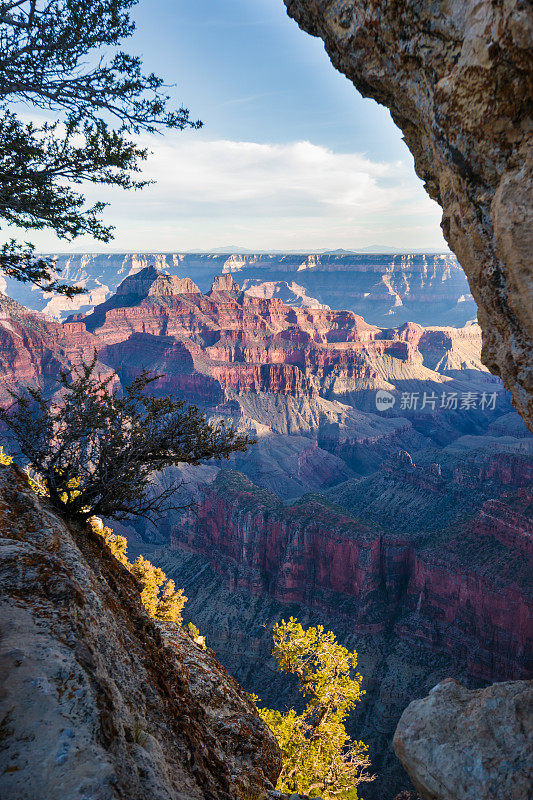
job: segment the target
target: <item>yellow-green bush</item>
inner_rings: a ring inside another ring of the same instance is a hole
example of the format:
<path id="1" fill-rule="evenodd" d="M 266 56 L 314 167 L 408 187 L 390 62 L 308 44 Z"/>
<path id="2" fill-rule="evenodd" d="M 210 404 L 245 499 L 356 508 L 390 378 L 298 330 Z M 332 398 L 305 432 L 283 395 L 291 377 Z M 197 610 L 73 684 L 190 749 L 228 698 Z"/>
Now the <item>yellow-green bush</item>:
<path id="1" fill-rule="evenodd" d="M 130 562 L 127 557 L 127 541 L 125 537 L 114 534 L 112 530 L 104 525 L 96 518 L 92 518 L 90 522 L 93 530 L 102 536 L 113 554 L 132 574 L 142 584 L 141 601 L 146 611 L 154 618 L 175 623 L 181 626 L 182 620 L 181 612 L 187 600 L 182 589 L 176 590 L 174 581 L 167 578 L 165 573 L 141 555 L 134 562 Z"/>
<path id="2" fill-rule="evenodd" d="M 357 654 L 338 644 L 335 635 L 321 626 L 304 629 L 292 616 L 288 622 L 283 621 L 273 627 L 274 653 L 280 670 L 296 675 L 300 683 L 300 690 L 308 703 L 300 715 L 293 708 L 284 714 L 276 710 L 259 708 L 259 713 L 274 733 L 283 754 L 283 765 L 276 789 L 288 793 L 300 793 L 329 800 L 357 800 L 357 785 L 372 779 L 367 772 L 370 764 L 366 746 L 360 741 L 352 741 L 345 728 L 346 718 L 364 693 L 361 687 L 362 676 L 354 671 L 357 665 Z M 252 697 L 256 704 L 260 698 Z"/>

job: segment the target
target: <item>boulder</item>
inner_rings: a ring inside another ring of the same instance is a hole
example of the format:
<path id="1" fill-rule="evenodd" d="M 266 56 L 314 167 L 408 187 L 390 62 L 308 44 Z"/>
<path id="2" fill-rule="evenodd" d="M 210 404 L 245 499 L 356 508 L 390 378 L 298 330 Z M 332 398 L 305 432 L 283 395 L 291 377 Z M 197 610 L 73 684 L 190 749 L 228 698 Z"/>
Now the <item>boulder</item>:
<path id="1" fill-rule="evenodd" d="M 447 679 L 436 686 L 427 697 L 412 702 L 403 713 L 396 730 L 393 743 L 396 754 L 407 771 L 417 791 L 427 800 L 527 800 L 533 796 L 533 681 L 520 681 L 497 683 L 483 689 L 469 690 L 454 680 Z"/>

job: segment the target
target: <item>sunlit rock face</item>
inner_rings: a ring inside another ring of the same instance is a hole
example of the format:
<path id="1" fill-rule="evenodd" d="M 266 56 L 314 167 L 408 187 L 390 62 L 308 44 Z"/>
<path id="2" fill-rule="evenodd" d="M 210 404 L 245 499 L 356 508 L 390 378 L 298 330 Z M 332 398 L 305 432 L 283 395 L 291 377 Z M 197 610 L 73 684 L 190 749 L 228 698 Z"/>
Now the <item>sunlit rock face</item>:
<path id="1" fill-rule="evenodd" d="M 281 769 L 281 754 L 273 736 L 240 686 L 226 673 L 210 651 L 204 651 L 173 623 L 154 623 L 141 606 L 138 584 L 91 530 L 67 525 L 31 490 L 23 473 L 10 467 L 0 466 L 0 649 L 2 748 L 0 755 L 0 794 L 4 800 L 57 800 L 76 797 L 183 800 L 245 800 L 251 797 L 267 797 Z"/>
<path id="2" fill-rule="evenodd" d="M 409 705 L 402 716 L 394 736 L 394 748 L 422 797 L 428 800 L 479 800 L 500 800 L 506 796 L 515 800 L 527 800 L 531 795 L 531 776 L 533 769 L 532 740 L 530 720 L 533 701 L 533 681 L 500 682 L 482 690 L 470 691 L 453 680 L 446 680 L 435 687 L 428 696 Z"/>
<path id="3" fill-rule="evenodd" d="M 69 299 L 61 295 L 50 295 L 0 274 L 0 290 L 32 309 L 63 320 L 75 312 L 88 313 L 111 296 L 125 279 L 136 275 L 147 268 L 155 268 L 169 278 L 191 279 L 204 293 L 209 291 L 216 275 L 233 276 L 246 292 L 256 297 L 281 299 L 286 304 L 297 307 L 328 307 L 349 310 L 382 327 L 392 327 L 411 321 L 426 325 L 445 325 L 462 326 L 476 317 L 477 311 L 465 275 L 452 253 L 298 253 L 258 253 L 242 254 L 170 253 L 59 254 L 54 256 L 63 282 L 83 287 L 83 293 Z M 131 281 L 127 286 L 129 291 L 135 286 Z"/>
<path id="4" fill-rule="evenodd" d="M 284 498 L 296 497 L 306 490 L 327 487 L 377 468 L 383 459 L 404 448 L 411 452 L 432 442 L 445 443 L 463 433 L 479 433 L 511 409 L 502 385 L 480 362 L 481 337 L 478 324 L 461 327 L 424 327 L 415 323 L 383 328 L 370 324 L 357 314 L 320 307 L 291 307 L 278 298 L 253 297 L 243 291 L 230 273 L 216 277 L 206 295 L 201 293 L 194 282 L 147 267 L 124 279 L 115 293 L 89 315 L 75 314 L 63 325 L 32 313 L 5 296 L 0 297 L 0 357 L 3 367 L 0 402 L 9 403 L 9 388 L 31 383 L 53 393 L 60 370 L 97 352 L 101 370 L 118 370 L 118 381 L 129 382 L 144 366 L 160 376 L 152 388 L 158 393 L 177 393 L 187 401 L 201 404 L 216 419 L 221 417 L 258 437 L 257 446 L 234 458 L 233 466 Z M 395 404 L 386 410 L 377 406 L 377 391 Z M 461 408 L 461 397 L 475 396 L 474 408 Z M 455 395 L 455 409 L 443 406 Z M 416 402 L 409 406 L 403 401 L 412 395 Z M 425 397 L 433 399 L 422 409 Z"/>
<path id="5" fill-rule="evenodd" d="M 416 170 L 431 197 L 443 207 L 442 232 L 464 268 L 479 309 L 479 320 L 484 333 L 483 361 L 513 392 L 514 404 L 531 426 L 533 414 L 532 340 L 533 336 L 533 281 L 531 265 L 533 246 L 530 100 L 531 96 L 533 16 L 531 5 L 521 0 L 511 0 L 502 4 L 486 0 L 439 0 L 429 3 L 418 0 L 408 4 L 379 0 L 369 3 L 356 0 L 284 0 L 289 13 L 306 32 L 322 38 L 334 66 L 351 80 L 360 92 L 387 106 L 414 156 Z"/>
<path id="6" fill-rule="evenodd" d="M 9 404 L 12 400 L 9 390 L 17 389 L 20 385 L 39 387 L 47 390 L 51 389 L 61 370 L 82 359 L 91 360 L 97 341 L 86 329 L 83 323 L 75 321 L 63 325 L 32 313 L 26 308 L 0 292 L 0 404 Z M 106 369 L 99 364 L 99 370 Z"/>

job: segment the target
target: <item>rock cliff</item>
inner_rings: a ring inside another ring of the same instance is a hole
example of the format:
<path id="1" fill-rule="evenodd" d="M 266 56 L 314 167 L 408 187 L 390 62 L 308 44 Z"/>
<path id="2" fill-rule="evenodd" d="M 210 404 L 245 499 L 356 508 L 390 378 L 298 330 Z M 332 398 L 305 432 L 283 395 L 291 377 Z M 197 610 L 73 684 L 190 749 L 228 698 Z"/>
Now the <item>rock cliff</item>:
<path id="1" fill-rule="evenodd" d="M 363 95 L 371 97 L 388 107 L 414 157 L 416 170 L 431 197 L 443 206 L 442 232 L 465 270 L 479 310 L 478 315 L 484 335 L 483 361 L 512 391 L 516 409 L 533 425 L 533 352 L 532 200 L 531 123 L 533 14 L 530 3 L 514 0 L 502 4 L 487 0 L 475 0 L 399 3 L 386 0 L 284 0 L 289 13 L 307 33 L 321 37 L 334 66 L 348 77 Z"/>
<path id="2" fill-rule="evenodd" d="M 514 800 L 528 800 L 531 796 L 533 768 L 533 731 L 531 725 L 533 710 L 533 681 L 498 683 L 481 690 L 470 691 L 453 680 L 446 680 L 435 687 L 428 696 L 410 704 L 401 717 L 394 739 L 394 749 L 422 797 L 432 800 L 499 800 L 510 797 Z"/>
<path id="3" fill-rule="evenodd" d="M 429 691 L 440 680 L 452 676 L 473 687 L 488 681 L 528 678 L 533 668 L 533 630 L 529 619 L 532 600 L 531 459 L 519 452 L 498 453 L 447 448 L 389 458 L 377 473 L 336 486 L 324 496 L 308 495 L 289 506 L 236 473 L 224 472 L 199 492 L 197 514 L 167 521 L 166 533 L 174 548 L 160 547 L 151 557 L 195 597 L 186 612 L 198 621 L 225 665 L 249 690 L 258 693 L 264 701 L 280 708 L 296 701 L 296 696 L 273 671 L 269 631 L 273 623 L 292 614 L 305 624 L 323 624 L 336 631 L 341 640 L 357 650 L 367 696 L 351 720 L 352 733 L 368 743 L 378 780 L 365 789 L 365 800 L 389 798 L 406 784 L 389 747 L 396 724 L 408 701 Z"/>
<path id="4" fill-rule="evenodd" d="M 2 683 L 0 694 L 1 746 L 0 759 L 0 794 L 4 800 L 62 800 L 81 796 L 102 800 L 147 800 L 231 800 L 263 795 L 275 784 L 280 767 L 280 752 L 272 735 L 241 688 L 212 657 L 171 624 L 156 624 L 141 608 L 136 581 L 109 552 L 98 535 L 72 526 L 68 529 L 30 489 L 24 475 L 10 467 L 0 466 L 0 672 Z"/>
<path id="5" fill-rule="evenodd" d="M 528 572 L 533 566 L 531 543 L 533 533 L 528 516 L 531 505 L 531 492 L 503 494 L 498 501 L 488 501 L 473 519 L 432 534 L 404 533 L 399 519 L 395 531 L 379 529 L 371 520 L 363 522 L 316 497 L 286 507 L 272 494 L 258 489 L 239 473 L 222 471 L 204 492 L 196 510 L 171 526 L 171 544 L 209 556 L 233 588 L 271 597 L 284 604 L 296 603 L 349 619 L 353 632 L 381 634 L 393 630 L 396 637 L 416 648 L 445 653 L 464 664 L 469 675 L 487 680 L 527 677 L 533 666 L 533 629 L 527 618 L 532 596 Z"/>
<path id="6" fill-rule="evenodd" d="M 0 403 L 10 402 L 9 388 L 15 388 L 21 385 L 33 385 L 49 389 L 60 370 L 83 359 L 91 358 L 97 343 L 81 322 L 72 322 L 64 325 L 48 320 L 33 313 L 15 301 L 0 292 Z M 100 369 L 106 371 L 105 367 L 99 365 Z"/>
<path id="7" fill-rule="evenodd" d="M 172 514 L 162 519 L 157 529 L 137 528 L 144 541 L 137 551 L 148 555 L 155 541 L 162 546 L 157 562 L 187 590 L 191 620 L 198 623 L 230 672 L 271 706 L 297 700 L 272 673 L 270 626 L 284 615 L 296 614 L 302 623 L 327 625 L 359 653 L 367 694 L 351 731 L 371 745 L 373 764 L 381 779 L 365 789 L 365 800 L 402 788 L 401 771 L 390 748 L 393 729 L 407 703 L 450 674 L 472 686 L 484 680 L 525 676 L 531 651 L 526 612 L 531 599 L 524 572 L 531 549 L 531 435 L 517 424 L 500 381 L 480 364 L 480 327 L 426 327 L 413 323 L 383 329 L 348 311 L 290 307 L 279 299 L 247 296 L 228 272 L 205 295 L 193 284 L 148 267 L 125 279 L 118 292 L 88 315 L 79 315 L 61 325 L 31 314 L 17 304 L 2 298 L 0 345 L 6 388 L 34 382 L 51 392 L 59 369 L 97 351 L 101 370 L 116 369 L 125 383 L 146 366 L 163 376 L 152 388 L 155 393 L 176 393 L 203 406 L 211 418 L 224 419 L 256 435 L 259 444 L 229 462 L 256 482 L 237 490 L 220 474 L 221 463 L 184 476 L 200 502 L 200 515 L 184 522 Z M 287 499 L 330 487 L 326 497 L 308 497 L 288 507 L 264 487 Z M 376 406 L 377 389 L 395 401 L 384 412 Z"/>
<path id="8" fill-rule="evenodd" d="M 262 392 L 311 397 L 319 394 L 330 399 L 347 397 L 351 393 L 393 387 L 391 379 L 448 382 L 442 375 L 457 369 L 474 369 L 481 380 L 485 380 L 479 357 L 480 333 L 476 324 L 461 328 L 427 328 L 405 325 L 396 329 L 382 329 L 367 323 L 363 318 L 348 311 L 335 311 L 325 308 L 292 308 L 277 298 L 265 299 L 244 294 L 230 274 L 216 277 L 211 291 L 205 296 L 188 283 L 147 268 L 122 282 L 116 294 L 83 319 L 85 326 L 99 341 L 98 347 L 106 346 L 108 357 L 112 356 L 111 348 L 132 338 L 139 343 L 141 337 L 174 337 L 190 352 L 190 362 L 196 370 L 214 378 L 223 389 L 240 393 Z M 390 370 L 389 361 L 394 360 L 394 368 Z"/>

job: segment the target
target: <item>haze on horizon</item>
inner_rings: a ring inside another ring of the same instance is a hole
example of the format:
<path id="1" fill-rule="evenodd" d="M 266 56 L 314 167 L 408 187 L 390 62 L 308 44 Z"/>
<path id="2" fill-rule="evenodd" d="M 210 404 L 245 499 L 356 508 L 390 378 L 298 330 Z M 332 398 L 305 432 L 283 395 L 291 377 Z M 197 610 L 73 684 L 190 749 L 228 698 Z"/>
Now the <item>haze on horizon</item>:
<path id="1" fill-rule="evenodd" d="M 84 186 L 89 205 L 99 199 L 109 203 L 103 219 L 116 227 L 114 239 L 107 246 L 86 236 L 68 243 L 47 231 L 25 231 L 4 227 L 2 241 L 14 237 L 32 241 L 41 252 L 97 252 L 208 251 L 232 248 L 253 251 L 283 251 L 358 250 L 363 249 L 449 251 L 440 229 L 441 208 L 427 196 L 414 171 L 412 158 L 387 110 L 358 94 L 350 82 L 334 70 L 320 41 L 303 33 L 287 15 L 282 0 L 217 0 L 198 0 L 193 5 L 167 0 L 141 1 L 134 11 L 138 29 L 126 48 L 143 56 L 146 69 L 160 73 L 173 87 L 169 90 L 176 103 L 190 107 L 192 117 L 204 120 L 203 130 L 141 137 L 152 154 L 144 165 L 143 176 L 156 182 L 139 192 L 125 192 L 117 188 Z"/>

